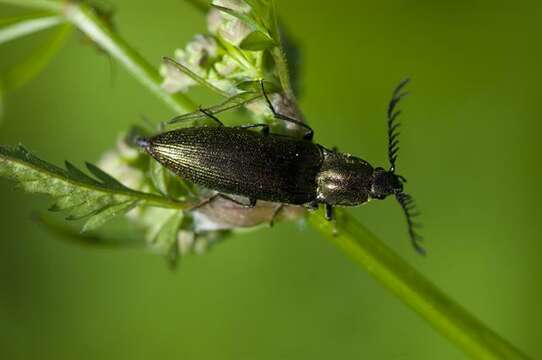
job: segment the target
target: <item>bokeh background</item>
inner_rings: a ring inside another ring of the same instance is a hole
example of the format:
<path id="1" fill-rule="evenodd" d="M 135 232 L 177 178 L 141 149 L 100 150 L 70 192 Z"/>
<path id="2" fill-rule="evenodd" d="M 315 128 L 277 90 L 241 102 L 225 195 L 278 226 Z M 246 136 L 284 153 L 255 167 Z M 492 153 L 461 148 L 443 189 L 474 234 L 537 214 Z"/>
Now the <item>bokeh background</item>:
<path id="1" fill-rule="evenodd" d="M 317 142 L 359 155 L 375 164 L 386 165 L 385 108 L 393 87 L 406 75 L 412 76 L 411 96 L 405 101 L 399 167 L 422 211 L 428 257 L 418 257 L 409 246 L 403 215 L 391 199 L 351 210 L 354 214 L 414 266 L 482 320 L 534 358 L 542 357 L 542 250 L 541 191 L 542 81 L 541 1 L 345 1 L 339 2 L 291 0 L 278 2 L 280 16 L 302 51 L 302 107 L 316 133 Z M 283 223 L 275 227 L 237 235 L 213 248 L 209 254 L 183 259 L 178 270 L 172 273 L 161 257 L 135 250 L 99 250 L 60 241 L 30 220 L 31 212 L 45 208 L 47 201 L 15 190 L 9 182 L 0 179 L 0 358 L 5 359 L 261 359 L 461 359 L 465 356 L 313 230 L 303 224 Z M 83 160 L 96 161 L 104 151 L 112 147 L 119 133 L 145 116 L 162 121 L 174 115 L 117 65 L 112 86 L 110 61 L 74 35 L 49 67 L 30 84 L 7 96 L 0 140 L 2 144 L 24 143 L 42 157 L 60 164 L 66 158 L 81 164 Z M 205 28 L 205 18 L 183 0 L 109 0 L 117 8 L 116 21 L 121 34 L 155 64 Z M 43 33 L 0 47 L 0 66 L 13 64 L 48 35 Z M 0 6 L 0 15 L 19 13 L 16 8 Z M 211 101 L 202 90 L 198 92 L 197 101 Z"/>

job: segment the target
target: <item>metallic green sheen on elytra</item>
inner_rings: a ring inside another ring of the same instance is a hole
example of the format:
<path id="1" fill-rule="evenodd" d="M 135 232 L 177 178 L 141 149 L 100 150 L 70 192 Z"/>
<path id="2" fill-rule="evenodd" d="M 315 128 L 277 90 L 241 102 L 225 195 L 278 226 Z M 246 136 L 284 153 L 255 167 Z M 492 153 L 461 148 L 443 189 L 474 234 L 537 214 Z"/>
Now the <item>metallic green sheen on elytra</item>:
<path id="1" fill-rule="evenodd" d="M 163 133 L 148 139 L 147 151 L 160 163 L 181 177 L 208 188 L 227 194 L 241 195 L 253 199 L 300 205 L 314 201 L 317 197 L 317 178 L 324 160 L 322 147 L 306 140 L 271 134 L 265 135 L 253 130 L 231 127 L 193 127 Z"/>

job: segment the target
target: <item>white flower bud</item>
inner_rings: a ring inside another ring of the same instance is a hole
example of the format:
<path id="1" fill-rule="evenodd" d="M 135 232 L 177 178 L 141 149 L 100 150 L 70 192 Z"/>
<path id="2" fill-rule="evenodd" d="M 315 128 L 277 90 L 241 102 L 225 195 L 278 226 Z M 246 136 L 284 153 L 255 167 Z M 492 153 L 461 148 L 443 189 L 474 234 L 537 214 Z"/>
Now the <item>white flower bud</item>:
<path id="1" fill-rule="evenodd" d="M 252 31 L 248 25 L 234 16 L 213 8 L 209 13 L 207 19 L 209 32 L 213 34 L 218 35 L 233 45 L 238 46 L 245 37 Z M 239 12 L 244 13 L 248 13 L 251 9 L 249 5 L 243 1 L 239 0 L 215 0 L 213 4 Z"/>

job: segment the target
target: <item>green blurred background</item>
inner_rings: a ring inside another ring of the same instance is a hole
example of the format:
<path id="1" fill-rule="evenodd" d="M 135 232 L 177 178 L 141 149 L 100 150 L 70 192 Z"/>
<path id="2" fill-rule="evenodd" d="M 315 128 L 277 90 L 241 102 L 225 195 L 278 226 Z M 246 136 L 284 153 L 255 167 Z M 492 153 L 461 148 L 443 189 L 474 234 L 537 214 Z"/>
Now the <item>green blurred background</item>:
<path id="1" fill-rule="evenodd" d="M 375 164 L 386 165 L 385 108 L 393 87 L 406 75 L 412 76 L 411 96 L 405 100 L 399 169 L 408 179 L 407 190 L 415 196 L 423 213 L 424 234 L 429 255 L 423 259 L 410 248 L 403 216 L 392 199 L 352 210 L 353 214 L 435 283 L 499 333 L 533 357 L 542 357 L 542 256 L 541 186 L 542 80 L 541 1 L 419 1 L 343 2 L 278 0 L 279 14 L 303 52 L 301 105 L 316 133 L 317 142 L 359 155 Z M 82 247 L 59 241 L 32 222 L 29 214 L 48 205 L 44 199 L 14 191 L 11 183 L 0 179 L 0 358 L 5 359 L 197 359 L 463 359 L 464 355 L 312 229 L 292 222 L 235 236 L 205 255 L 184 258 L 177 272 L 171 272 L 161 257 L 134 250 L 102 250 Z M 76 33 L 48 68 L 34 81 L 8 96 L 0 136 L 0 144 L 23 143 L 44 158 L 59 163 L 67 158 L 80 164 L 84 160 L 96 161 L 105 150 L 112 147 L 119 133 L 145 116 L 162 121 L 174 115 L 118 65 L 112 86 L 109 60 L 84 44 Z M 183 0 L 111 0 L 117 9 L 116 20 L 120 33 L 154 64 L 205 28 L 205 18 Z M 13 64 L 48 35 L 38 34 L 0 47 L 0 66 Z M 16 14 L 18 10 L 3 6 L 0 15 Z M 198 102 L 212 101 L 201 91 L 196 91 Z"/>

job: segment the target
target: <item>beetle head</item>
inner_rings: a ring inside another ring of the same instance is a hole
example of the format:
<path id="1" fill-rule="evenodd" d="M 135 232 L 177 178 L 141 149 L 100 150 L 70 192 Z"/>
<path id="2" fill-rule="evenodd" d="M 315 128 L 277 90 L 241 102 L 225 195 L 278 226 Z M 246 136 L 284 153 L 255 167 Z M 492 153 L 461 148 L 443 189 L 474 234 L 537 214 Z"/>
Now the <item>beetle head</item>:
<path id="1" fill-rule="evenodd" d="M 395 195 L 399 194 L 403 192 L 403 183 L 407 181 L 401 176 L 396 174 L 392 171 L 387 171 L 380 167 L 375 169 L 373 174 L 372 183 L 370 193 L 370 198 L 381 200 L 385 198 L 389 195 Z"/>

